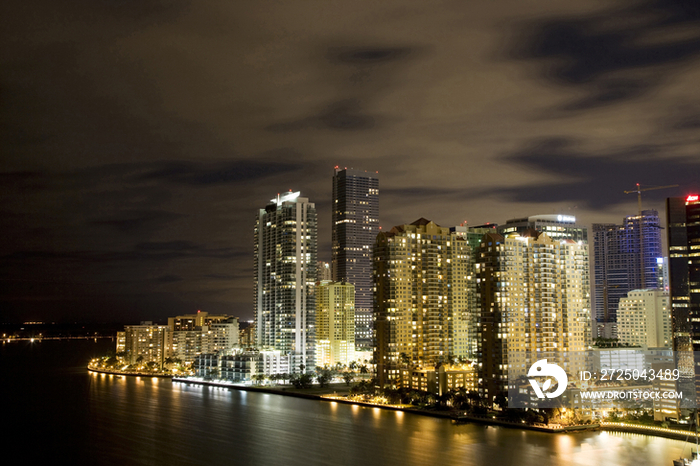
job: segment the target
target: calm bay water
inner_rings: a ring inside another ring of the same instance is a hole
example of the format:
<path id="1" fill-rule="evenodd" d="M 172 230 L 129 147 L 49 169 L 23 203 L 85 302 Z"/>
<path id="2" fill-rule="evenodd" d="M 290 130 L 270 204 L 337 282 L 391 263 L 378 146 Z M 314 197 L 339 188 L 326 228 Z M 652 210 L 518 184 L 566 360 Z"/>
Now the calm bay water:
<path id="1" fill-rule="evenodd" d="M 72 464 L 217 465 L 287 465 L 356 464 L 364 466 L 385 465 L 489 465 L 508 466 L 589 465 L 593 466 L 652 465 L 670 466 L 672 459 L 689 453 L 689 446 L 679 441 L 622 433 L 591 433 L 555 435 L 476 425 L 454 425 L 446 420 L 377 409 L 216 388 L 188 385 L 147 378 L 124 378 L 86 373 L 84 366 L 91 357 L 105 353 L 114 346 L 110 341 L 48 341 L 39 343 L 14 343 L 0 345 L 0 364 L 3 426 L 11 428 L 2 438 L 2 454 L 29 464 L 62 459 Z"/>

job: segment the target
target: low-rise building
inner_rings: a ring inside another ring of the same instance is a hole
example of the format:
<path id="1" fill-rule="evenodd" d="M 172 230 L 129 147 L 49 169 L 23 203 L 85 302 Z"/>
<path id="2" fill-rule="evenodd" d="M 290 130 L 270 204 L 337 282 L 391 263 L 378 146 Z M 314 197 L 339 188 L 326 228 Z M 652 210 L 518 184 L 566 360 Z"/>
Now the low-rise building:
<path id="1" fill-rule="evenodd" d="M 268 377 L 275 374 L 288 374 L 292 372 L 291 355 L 283 355 L 281 351 L 236 350 L 231 354 L 214 353 L 202 354 L 195 357 L 194 362 L 195 375 L 199 377 L 224 380 L 232 382 L 252 382 L 254 375 L 261 374 Z"/>
<path id="2" fill-rule="evenodd" d="M 467 362 L 466 364 L 442 365 L 430 368 L 426 367 L 404 368 L 400 369 L 400 378 L 397 382 L 397 387 L 402 388 L 408 388 L 432 393 L 436 395 L 442 395 L 452 390 L 457 390 L 462 388 L 468 391 L 475 391 L 477 388 L 477 372 L 473 364 Z"/>
<path id="3" fill-rule="evenodd" d="M 662 290 L 648 289 L 630 291 L 626 297 L 620 299 L 617 314 L 617 335 L 620 343 L 639 346 L 645 348 L 670 348 L 672 344 L 670 307 L 668 293 Z"/>

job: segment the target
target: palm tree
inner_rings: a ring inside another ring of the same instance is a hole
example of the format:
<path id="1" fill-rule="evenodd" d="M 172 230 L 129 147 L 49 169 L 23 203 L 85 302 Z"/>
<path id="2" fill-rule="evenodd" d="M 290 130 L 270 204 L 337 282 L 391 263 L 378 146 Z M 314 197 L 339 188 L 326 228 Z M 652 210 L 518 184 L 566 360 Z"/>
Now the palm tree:
<path id="1" fill-rule="evenodd" d="M 332 379 L 333 375 L 332 371 L 328 369 L 323 369 L 319 371 L 317 371 L 317 380 L 319 383 L 321 388 L 329 384 L 329 383 Z"/>
<path id="2" fill-rule="evenodd" d="M 344 372 L 342 378 L 348 387 L 351 383 L 352 383 L 354 379 L 354 375 L 350 372 Z"/>

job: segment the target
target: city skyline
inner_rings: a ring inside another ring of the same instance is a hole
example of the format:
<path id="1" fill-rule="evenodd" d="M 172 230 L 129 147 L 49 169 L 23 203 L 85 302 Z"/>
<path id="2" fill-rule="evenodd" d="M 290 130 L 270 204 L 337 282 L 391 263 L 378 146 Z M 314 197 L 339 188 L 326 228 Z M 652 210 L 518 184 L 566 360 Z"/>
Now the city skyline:
<path id="1" fill-rule="evenodd" d="M 274 194 L 300 190 L 318 209 L 319 260 L 331 261 L 331 177 L 335 166 L 377 171 L 381 177 L 382 226 L 385 231 L 424 216 L 443 226 L 484 224 L 535 215 L 574 215 L 580 224 L 613 223 L 638 211 L 635 197 L 623 193 L 641 182 L 644 187 L 676 184 L 680 187 L 642 193 L 642 207 L 664 213 L 664 199 L 699 193 L 700 99 L 696 85 L 700 71 L 700 10 L 682 0 L 579 3 L 548 1 L 427 5 L 421 2 L 354 3 L 353 8 L 313 3 L 197 4 L 56 3 L 37 0 L 4 6 L 0 68 L 2 87 L 0 151 L 3 155 L 1 209 L 5 223 L 0 250 L 0 308 L 6 321 L 123 321 L 156 320 L 200 310 L 252 319 L 252 223 L 256 210 Z"/>

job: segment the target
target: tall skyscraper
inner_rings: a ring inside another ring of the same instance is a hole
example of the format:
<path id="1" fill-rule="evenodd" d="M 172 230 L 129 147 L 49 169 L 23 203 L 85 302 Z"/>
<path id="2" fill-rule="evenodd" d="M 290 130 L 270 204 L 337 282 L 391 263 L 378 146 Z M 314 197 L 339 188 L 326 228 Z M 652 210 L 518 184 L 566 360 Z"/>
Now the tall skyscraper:
<path id="1" fill-rule="evenodd" d="M 316 353 L 318 366 L 332 366 L 339 363 L 346 365 L 355 360 L 355 327 L 354 306 L 355 292 L 353 284 L 322 281 L 316 286 L 316 301 L 317 305 L 316 322 Z"/>
<path id="2" fill-rule="evenodd" d="M 688 344 L 692 345 L 692 351 L 700 351 L 700 201 L 697 195 L 691 195 L 684 198 L 667 198 L 667 213 L 669 260 L 669 292 L 671 300 L 672 314 L 674 322 L 674 339 L 681 339 L 676 346 L 678 351 L 689 350 Z"/>
<path id="3" fill-rule="evenodd" d="M 313 370 L 315 365 L 315 347 L 314 334 L 315 300 L 314 291 L 317 274 L 317 216 L 315 206 L 297 192 L 289 192 L 272 199 L 267 206 L 259 211 L 254 231 L 255 311 L 256 345 L 262 350 L 276 350 L 291 355 L 292 370 L 298 371 L 302 363 L 306 370 Z"/>
<path id="4" fill-rule="evenodd" d="M 679 387 L 684 386 L 690 388 L 694 382 L 696 398 L 700 396 L 700 371 L 696 369 L 700 364 L 700 301 L 700 196 L 690 195 L 685 198 L 667 198 L 667 227 L 669 255 L 669 291 L 671 306 L 673 341 L 673 350 L 679 353 L 678 366 L 683 376 L 679 383 Z"/>
<path id="5" fill-rule="evenodd" d="M 476 274 L 481 316 L 479 324 L 481 362 L 480 375 L 484 397 L 492 403 L 499 394 L 508 394 L 509 382 L 516 383 L 519 377 L 525 376 L 530 366 L 539 359 L 552 358 L 568 372 L 573 374 L 585 367 L 584 353 L 590 340 L 590 294 L 588 251 L 587 245 L 569 239 L 555 240 L 535 230 L 528 230 L 519 235 L 513 234 L 505 238 L 498 233 L 487 233 L 482 240 L 476 266 Z"/>
<path id="6" fill-rule="evenodd" d="M 332 276 L 334 281 L 352 283 L 355 287 L 355 319 L 356 345 L 359 350 L 372 348 L 373 310 L 372 250 L 379 228 L 379 181 L 378 174 L 354 169 L 341 169 L 336 166 L 333 181 L 332 234 Z"/>
<path id="7" fill-rule="evenodd" d="M 422 218 L 409 225 L 396 226 L 388 232 L 381 232 L 377 237 L 375 249 L 376 315 L 376 347 L 375 354 L 379 383 L 397 385 L 401 367 L 420 367 L 432 369 L 440 362 L 445 363 L 456 357 L 467 357 L 471 346 L 469 341 L 472 319 L 471 313 L 475 311 L 469 307 L 474 279 L 471 266 L 471 249 L 464 239 L 432 222 Z"/>
<path id="8" fill-rule="evenodd" d="M 595 318 L 599 322 L 616 322 L 616 318 L 619 301 L 630 291 L 638 289 L 655 289 L 659 284 L 659 272 L 658 259 L 663 257 L 661 242 L 661 227 L 658 212 L 654 210 L 645 210 L 642 215 L 626 216 L 622 225 L 608 224 L 593 224 L 593 242 L 594 278 L 593 289 Z"/>

